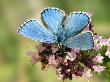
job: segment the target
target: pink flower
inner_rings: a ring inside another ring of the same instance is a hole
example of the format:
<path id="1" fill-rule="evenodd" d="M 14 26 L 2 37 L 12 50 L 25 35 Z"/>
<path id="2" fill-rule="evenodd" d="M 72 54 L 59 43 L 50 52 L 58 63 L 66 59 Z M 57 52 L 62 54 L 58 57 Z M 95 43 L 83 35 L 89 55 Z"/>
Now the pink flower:
<path id="1" fill-rule="evenodd" d="M 102 36 L 98 35 L 94 35 L 94 48 L 96 51 L 100 51 L 98 50 L 102 48 L 102 46 L 107 46 L 109 44 L 109 40 L 107 39 L 103 39 Z"/>
<path id="2" fill-rule="evenodd" d="M 52 48 L 52 52 L 55 53 L 58 49 L 59 48 L 55 45 L 53 45 Z"/>
<path id="3" fill-rule="evenodd" d="M 67 73 L 71 71 L 71 69 L 67 69 L 66 72 Z"/>
<path id="4" fill-rule="evenodd" d="M 101 37 L 103 36 L 95 35 L 94 36 L 94 40 L 96 44 L 98 43 L 103 46 L 104 46 L 108 45 L 108 41 L 109 43 L 108 39 L 105 39 Z"/>
<path id="5" fill-rule="evenodd" d="M 46 48 L 46 46 L 45 48 L 41 42 L 38 47 L 37 45 L 37 48 L 40 53 L 41 52 L 45 50 Z"/>
<path id="6" fill-rule="evenodd" d="M 107 56 L 110 58 L 110 45 L 108 45 L 107 48 L 107 50 L 105 54 Z"/>
<path id="7" fill-rule="evenodd" d="M 108 39 L 101 39 L 100 41 L 100 45 L 104 46 L 108 45 Z"/>
<path id="8" fill-rule="evenodd" d="M 97 51 L 99 51 L 102 47 L 101 43 L 100 45 L 100 40 L 102 40 L 102 36 L 96 35 L 94 35 L 94 49 Z"/>
<path id="9" fill-rule="evenodd" d="M 105 54 L 107 56 L 110 58 L 110 51 L 108 49 Z"/>
<path id="10" fill-rule="evenodd" d="M 76 54 L 75 51 L 72 50 L 71 52 L 67 52 L 66 60 L 67 59 L 71 61 L 72 61 L 76 58 Z"/>
<path id="11" fill-rule="evenodd" d="M 27 54 L 31 59 L 31 63 L 34 64 L 39 61 L 40 61 L 41 58 L 37 52 L 36 53 L 32 52 L 27 52 Z"/>
<path id="12" fill-rule="evenodd" d="M 64 75 L 59 74 L 57 77 L 58 80 L 62 80 L 62 79 Z"/>
<path id="13" fill-rule="evenodd" d="M 59 63 L 62 63 L 63 62 L 63 58 L 59 57 L 56 59 L 55 60 L 55 55 L 51 55 L 49 58 L 48 62 L 49 60 L 49 63 L 48 64 L 54 67 L 57 67 Z"/>
<path id="14" fill-rule="evenodd" d="M 91 74 L 91 69 L 89 69 L 83 73 L 83 76 L 89 80 L 90 78 L 90 77 L 94 76 Z"/>
<path id="15" fill-rule="evenodd" d="M 50 56 L 48 62 L 49 60 L 49 65 L 51 65 L 56 66 L 57 64 L 56 59 L 55 61 L 55 57 L 56 56 L 52 55 Z"/>
<path id="16" fill-rule="evenodd" d="M 104 57 L 100 55 L 102 54 L 99 53 L 94 59 L 93 57 L 93 61 L 100 63 L 104 63 L 103 62 Z"/>
<path id="17" fill-rule="evenodd" d="M 95 50 L 98 51 L 103 47 L 99 44 L 96 44 L 94 47 Z"/>
<path id="18" fill-rule="evenodd" d="M 106 67 L 98 65 L 93 65 L 93 69 L 97 72 L 100 73 L 105 70 Z"/>
<path id="19" fill-rule="evenodd" d="M 58 68 L 60 69 L 56 69 L 58 70 L 56 71 L 58 76 L 57 77 L 58 80 L 61 80 L 62 79 L 64 75 L 61 75 L 61 68 Z"/>
<path id="20" fill-rule="evenodd" d="M 102 36 L 98 35 L 94 35 L 94 44 L 98 44 L 101 39 L 102 39 Z"/>
<path id="21" fill-rule="evenodd" d="M 110 36 L 108 39 L 108 46 L 110 46 Z"/>

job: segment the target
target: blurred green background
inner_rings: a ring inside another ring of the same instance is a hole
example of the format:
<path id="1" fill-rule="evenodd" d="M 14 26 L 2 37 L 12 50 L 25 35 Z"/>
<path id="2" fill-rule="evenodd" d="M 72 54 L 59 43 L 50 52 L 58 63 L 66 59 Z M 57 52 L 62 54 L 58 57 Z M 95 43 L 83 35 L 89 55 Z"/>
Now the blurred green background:
<path id="1" fill-rule="evenodd" d="M 50 68 L 48 72 L 48 70 L 43 72 L 40 69 L 40 64 L 32 65 L 31 64 L 28 59 L 26 55 L 26 52 L 32 50 L 34 50 L 34 46 L 36 45 L 36 42 L 25 38 L 17 34 L 17 30 L 20 25 L 26 20 L 32 18 L 38 19 L 40 23 L 41 22 L 40 18 L 40 14 L 42 10 L 46 7 L 53 6 L 62 9 L 68 14 L 73 11 L 87 11 L 92 12 L 93 16 L 92 15 L 92 20 L 94 27 L 95 32 L 105 36 L 105 37 L 109 37 L 110 35 L 110 0 L 0 0 L 0 82 L 61 82 L 56 79 L 55 71 L 54 70 Z M 90 81 L 91 82 L 110 82 L 110 80 L 107 79 L 110 78 L 110 75 L 107 76 L 106 74 L 103 75 L 97 75 L 93 77 Z M 83 78 L 78 78 L 80 79 L 74 78 L 75 79 L 71 81 L 74 82 L 86 82 L 88 81 Z M 68 82 L 72 82 L 70 81 L 65 81 Z"/>

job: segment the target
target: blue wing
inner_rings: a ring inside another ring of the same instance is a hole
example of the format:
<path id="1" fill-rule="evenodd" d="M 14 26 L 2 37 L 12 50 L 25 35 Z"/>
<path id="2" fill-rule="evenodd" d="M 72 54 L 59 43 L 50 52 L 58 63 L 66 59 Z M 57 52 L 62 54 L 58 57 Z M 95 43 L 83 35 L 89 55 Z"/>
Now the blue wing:
<path id="1" fill-rule="evenodd" d="M 54 34 L 58 34 L 58 30 L 63 28 L 62 27 L 61 25 L 62 25 L 63 18 L 64 20 L 65 15 L 62 11 L 56 8 L 48 8 L 42 11 L 44 12 L 41 13 L 41 17 L 43 22 L 47 27 L 47 29 L 48 29 L 54 33 Z"/>
<path id="2" fill-rule="evenodd" d="M 70 37 L 75 35 L 81 32 L 89 23 L 89 19 L 90 19 L 86 14 L 82 13 L 73 13 L 68 17 L 67 22 L 65 34 L 66 37 Z"/>
<path id="3" fill-rule="evenodd" d="M 94 44 L 93 43 L 93 38 L 91 33 L 90 32 L 86 32 L 86 33 L 79 34 L 69 38 L 64 41 L 63 44 L 64 45 L 70 48 L 82 50 L 85 50 L 92 49 Z"/>
<path id="4" fill-rule="evenodd" d="M 21 27 L 18 31 L 18 33 L 24 36 L 33 40 L 47 43 L 53 43 L 57 41 L 57 37 L 50 32 L 45 28 L 37 23 L 36 20 L 30 20 L 28 21 L 22 26 Z"/>

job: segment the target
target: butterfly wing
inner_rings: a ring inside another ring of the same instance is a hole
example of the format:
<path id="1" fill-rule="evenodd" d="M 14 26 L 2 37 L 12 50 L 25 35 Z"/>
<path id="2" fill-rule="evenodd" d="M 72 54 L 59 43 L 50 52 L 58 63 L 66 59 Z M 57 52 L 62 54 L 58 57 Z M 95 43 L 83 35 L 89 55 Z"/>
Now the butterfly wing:
<path id="1" fill-rule="evenodd" d="M 47 43 L 52 43 L 56 42 L 57 38 L 56 36 L 52 34 L 52 33 L 42 26 L 37 23 L 36 20 L 30 20 L 28 21 L 22 26 L 21 27 L 18 31 L 18 33 L 24 36 L 33 40 Z"/>
<path id="2" fill-rule="evenodd" d="M 70 48 L 82 50 L 86 50 L 94 48 L 93 47 L 93 38 L 91 33 L 90 32 L 86 32 L 86 33 L 79 34 L 69 38 L 64 41 L 63 44 L 64 45 Z"/>
<path id="3" fill-rule="evenodd" d="M 43 23 L 47 26 L 47 30 L 48 29 L 54 33 L 54 34 L 58 34 L 58 30 L 60 29 L 61 31 L 62 27 L 61 25 L 63 20 L 65 16 L 64 12 L 63 12 L 57 8 L 46 8 L 46 10 L 45 8 L 41 14 L 41 16 Z"/>
<path id="4" fill-rule="evenodd" d="M 83 13 L 77 13 L 79 12 L 75 13 L 70 14 L 70 15 L 67 19 L 66 24 L 67 22 L 65 34 L 66 37 L 70 37 L 75 35 L 81 32 L 89 23 L 89 19 L 90 19 L 87 15 Z"/>

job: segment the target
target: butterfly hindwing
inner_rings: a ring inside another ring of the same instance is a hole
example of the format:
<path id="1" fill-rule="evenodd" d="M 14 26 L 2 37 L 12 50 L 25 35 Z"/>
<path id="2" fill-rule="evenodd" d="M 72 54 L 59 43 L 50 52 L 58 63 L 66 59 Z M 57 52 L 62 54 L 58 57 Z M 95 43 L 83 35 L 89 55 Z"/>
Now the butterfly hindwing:
<path id="1" fill-rule="evenodd" d="M 75 13 L 70 14 L 70 15 L 67 20 L 66 23 L 67 23 L 66 26 L 65 36 L 68 37 L 70 37 L 75 35 L 81 32 L 89 23 L 90 18 L 85 14 L 83 13 L 77 13 L 79 12 Z"/>
<path id="2" fill-rule="evenodd" d="M 36 20 L 31 20 L 27 21 L 24 25 L 22 25 L 18 31 L 18 33 L 24 36 L 33 40 L 47 43 L 52 43 L 56 42 L 57 38 L 57 37 L 50 32 L 45 28 L 37 23 Z"/>
<path id="3" fill-rule="evenodd" d="M 54 33 L 54 34 L 58 34 L 58 30 L 62 28 L 62 26 L 61 28 L 62 22 L 63 20 L 65 15 L 60 9 L 54 8 L 46 8 L 46 10 L 45 8 L 41 14 L 42 21 L 43 21 L 45 25 L 46 23 L 47 29 L 48 29 Z"/>
<path id="4" fill-rule="evenodd" d="M 64 41 L 63 44 L 64 45 L 70 48 L 82 50 L 86 50 L 94 48 L 93 47 L 93 38 L 91 33 L 90 32 L 86 32 L 86 33 L 79 34 L 69 38 Z"/>

